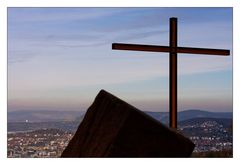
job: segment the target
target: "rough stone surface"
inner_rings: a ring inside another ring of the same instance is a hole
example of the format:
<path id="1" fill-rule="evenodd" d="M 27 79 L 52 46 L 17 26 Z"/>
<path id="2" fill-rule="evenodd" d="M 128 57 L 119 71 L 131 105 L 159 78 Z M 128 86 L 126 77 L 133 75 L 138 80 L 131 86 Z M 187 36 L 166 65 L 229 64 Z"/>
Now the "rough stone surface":
<path id="1" fill-rule="evenodd" d="M 101 90 L 95 99 L 94 103 L 89 108 L 84 118 L 74 136 L 60 157 L 189 157 L 194 149 L 194 145 L 190 140 L 173 130 L 168 128 L 159 122 L 132 106 L 107 92 L 103 90 Z"/>

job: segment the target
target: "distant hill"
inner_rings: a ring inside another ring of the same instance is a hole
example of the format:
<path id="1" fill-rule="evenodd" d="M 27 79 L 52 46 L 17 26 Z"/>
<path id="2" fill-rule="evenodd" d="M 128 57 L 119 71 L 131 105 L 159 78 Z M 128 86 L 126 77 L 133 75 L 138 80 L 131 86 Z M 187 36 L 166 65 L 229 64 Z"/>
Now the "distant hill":
<path id="1" fill-rule="evenodd" d="M 79 121 L 65 121 L 39 122 L 8 122 L 8 132 L 31 131 L 41 129 L 58 129 L 66 131 L 75 132 L 83 118 L 79 118 Z M 213 122 L 213 121 L 218 123 L 219 124 L 223 125 L 224 128 L 231 128 L 232 126 L 232 119 L 228 118 L 191 118 L 191 119 L 180 121 L 178 122 L 179 127 L 183 127 L 189 125 L 199 125 L 205 122 L 209 121 Z M 194 128 L 195 133 L 197 132 L 196 128 Z M 163 124 L 168 124 L 166 123 L 165 123 Z"/>
<path id="2" fill-rule="evenodd" d="M 32 131 L 42 129 L 57 129 L 65 131 L 74 132 L 75 132 L 78 127 L 78 126 L 80 122 L 74 121 L 57 121 L 53 122 L 8 122 L 7 128 L 9 133 L 13 132 L 17 132 Z"/>
<path id="3" fill-rule="evenodd" d="M 178 121 L 189 120 L 187 119 L 198 118 L 230 118 L 228 119 L 233 118 L 233 113 L 231 112 L 212 112 L 201 110 L 184 110 L 186 111 L 182 111 L 178 112 Z M 146 113 L 157 120 L 161 121 L 163 123 L 168 123 L 169 117 L 169 113 L 167 112 L 147 112 L 146 110 L 145 114 Z"/>
<path id="4" fill-rule="evenodd" d="M 75 121 L 79 122 L 83 119 L 85 112 L 83 111 L 55 111 L 39 110 L 37 111 L 18 111 L 8 112 L 8 122 L 26 122 L 26 120 L 29 122 L 47 122 L 66 121 Z M 201 110 L 186 110 L 178 113 L 178 121 L 181 121 L 190 119 L 195 118 L 232 118 L 234 113 L 230 112 L 212 112 Z M 157 120 L 158 120 L 165 124 L 168 123 L 169 117 L 169 113 L 167 112 L 153 112 L 145 111 L 145 113 L 146 113 Z"/>
<path id="5" fill-rule="evenodd" d="M 77 119 L 75 118 L 82 118 L 82 116 L 86 113 L 82 111 L 53 111 L 43 110 L 33 111 L 29 111 L 19 110 L 21 111 L 16 111 L 8 112 L 8 122 L 27 122 L 25 121 L 32 122 L 47 122 L 66 121 L 73 121 Z"/>
<path id="6" fill-rule="evenodd" d="M 189 120 L 180 121 L 179 124 L 178 122 L 179 126 L 195 125 L 199 125 L 205 122 L 209 121 L 213 122 L 213 121 L 221 125 L 225 128 L 228 128 L 232 126 L 232 119 L 228 118 L 191 118 L 193 119 L 187 119 Z"/>
<path id="7" fill-rule="evenodd" d="M 18 111 L 16 112 L 8 112 L 8 132 L 26 131 L 49 128 L 59 129 L 67 131 L 75 132 L 79 124 L 82 120 L 84 118 L 85 112 L 69 111 Z M 229 127 L 232 122 L 232 112 L 211 112 L 200 110 L 185 110 L 187 111 L 182 111 L 178 113 L 178 121 L 179 126 L 191 125 L 195 125 L 207 121 L 215 121 L 220 124 L 224 125 L 224 127 Z M 144 112 L 146 113 L 162 123 L 168 125 L 168 112 Z M 28 120 L 28 122 L 25 121 Z"/>
<path id="8" fill-rule="evenodd" d="M 223 141 L 232 142 L 233 124 L 232 119 L 228 118 L 193 118 L 188 120 L 180 121 L 178 124 L 178 128 L 180 128 L 182 134 L 186 136 L 187 137 L 194 137 L 192 136 L 201 137 L 218 137 L 222 139 Z"/>

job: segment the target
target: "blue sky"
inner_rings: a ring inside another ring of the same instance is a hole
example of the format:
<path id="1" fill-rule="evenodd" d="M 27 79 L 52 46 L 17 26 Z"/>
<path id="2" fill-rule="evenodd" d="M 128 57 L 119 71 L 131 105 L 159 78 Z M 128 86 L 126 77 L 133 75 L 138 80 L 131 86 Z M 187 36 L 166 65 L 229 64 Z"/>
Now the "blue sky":
<path id="1" fill-rule="evenodd" d="M 169 17 L 178 17 L 178 46 L 230 49 L 232 53 L 232 8 L 8 8 L 8 110 L 15 110 L 85 110 L 91 103 L 100 89 L 105 89 L 137 107 L 147 111 L 168 111 L 168 53 L 160 53 L 120 51 L 111 49 L 111 43 L 116 42 L 163 45 L 168 45 Z M 203 109 L 211 111 L 232 111 L 232 54 L 229 57 L 179 54 L 178 63 L 179 78 L 178 86 L 179 110 L 192 109 Z"/>

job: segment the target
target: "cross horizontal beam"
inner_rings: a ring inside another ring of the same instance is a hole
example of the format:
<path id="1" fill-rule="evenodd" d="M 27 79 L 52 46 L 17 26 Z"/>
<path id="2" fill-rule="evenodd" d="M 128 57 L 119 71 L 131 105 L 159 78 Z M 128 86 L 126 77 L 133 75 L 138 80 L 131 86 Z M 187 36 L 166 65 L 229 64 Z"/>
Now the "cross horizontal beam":
<path id="1" fill-rule="evenodd" d="M 129 44 L 117 43 L 113 43 L 112 45 L 112 49 L 123 50 L 140 51 L 160 52 L 170 52 L 170 47 L 168 46 L 149 45 Z M 214 49 L 202 48 L 184 47 L 177 47 L 177 53 L 183 53 L 198 54 L 215 55 L 219 55 L 226 56 L 230 55 L 230 51 L 229 50 L 221 49 Z"/>

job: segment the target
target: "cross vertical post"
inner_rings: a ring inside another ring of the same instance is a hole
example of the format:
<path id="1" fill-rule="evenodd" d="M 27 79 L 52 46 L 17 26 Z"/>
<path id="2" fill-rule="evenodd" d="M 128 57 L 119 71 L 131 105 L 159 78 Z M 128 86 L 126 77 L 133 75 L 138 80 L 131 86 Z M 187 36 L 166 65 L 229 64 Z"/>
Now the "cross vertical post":
<path id="1" fill-rule="evenodd" d="M 169 100 L 170 98 L 169 107 L 170 114 L 169 117 L 169 126 L 172 128 L 177 128 L 177 18 L 170 18 L 170 29 L 169 44 L 170 48 L 169 57 L 169 80 Z"/>

